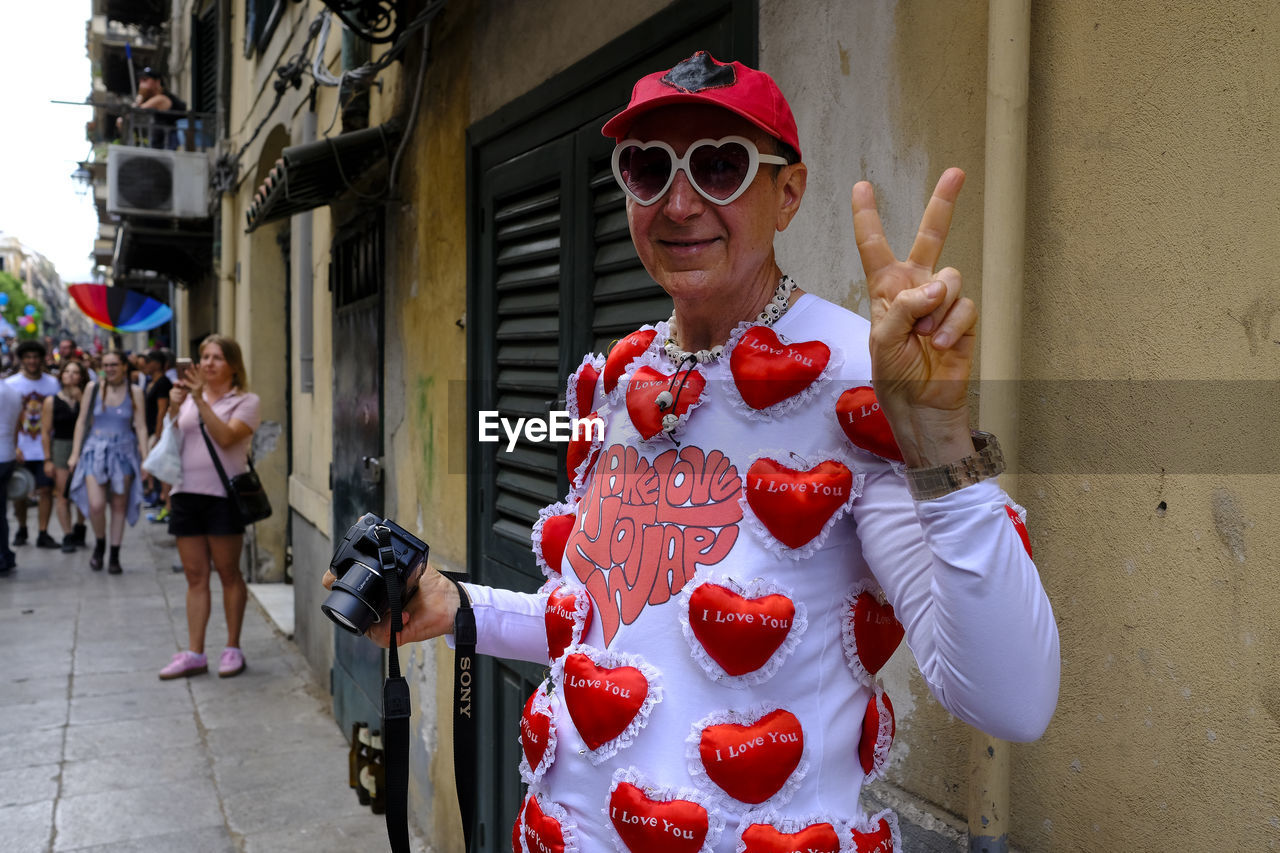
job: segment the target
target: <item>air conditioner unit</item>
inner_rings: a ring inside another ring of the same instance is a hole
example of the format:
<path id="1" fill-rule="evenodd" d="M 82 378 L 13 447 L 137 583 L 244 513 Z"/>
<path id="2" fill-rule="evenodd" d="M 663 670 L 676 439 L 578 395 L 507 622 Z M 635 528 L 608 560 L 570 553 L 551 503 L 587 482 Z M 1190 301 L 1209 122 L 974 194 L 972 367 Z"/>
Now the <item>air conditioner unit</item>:
<path id="1" fill-rule="evenodd" d="M 183 219 L 202 219 L 209 216 L 209 161 L 208 154 L 134 147 L 111 145 L 107 163 L 108 213 L 116 214 Z"/>

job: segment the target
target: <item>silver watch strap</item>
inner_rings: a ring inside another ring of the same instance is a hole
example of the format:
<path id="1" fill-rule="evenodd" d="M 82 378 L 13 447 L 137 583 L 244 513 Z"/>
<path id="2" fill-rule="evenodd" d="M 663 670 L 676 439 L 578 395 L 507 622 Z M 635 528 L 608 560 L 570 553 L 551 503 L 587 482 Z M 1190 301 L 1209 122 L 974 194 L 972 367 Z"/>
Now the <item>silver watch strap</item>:
<path id="1" fill-rule="evenodd" d="M 924 468 L 905 468 L 905 474 L 908 490 L 914 500 L 921 501 L 936 499 L 973 484 L 997 476 L 1005 470 L 1005 461 L 996 437 L 989 432 L 972 431 L 975 453 L 955 462 Z"/>

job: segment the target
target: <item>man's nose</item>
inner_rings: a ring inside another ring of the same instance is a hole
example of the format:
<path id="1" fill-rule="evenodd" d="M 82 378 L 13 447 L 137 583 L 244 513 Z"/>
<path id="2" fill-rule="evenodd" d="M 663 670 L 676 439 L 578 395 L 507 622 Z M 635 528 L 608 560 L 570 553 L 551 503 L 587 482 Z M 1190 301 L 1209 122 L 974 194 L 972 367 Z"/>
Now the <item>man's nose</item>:
<path id="1" fill-rule="evenodd" d="M 705 200 L 694 188 L 684 170 L 680 169 L 676 172 L 672 184 L 663 200 L 663 212 L 665 216 L 675 222 L 682 222 L 699 214 L 704 210 Z"/>

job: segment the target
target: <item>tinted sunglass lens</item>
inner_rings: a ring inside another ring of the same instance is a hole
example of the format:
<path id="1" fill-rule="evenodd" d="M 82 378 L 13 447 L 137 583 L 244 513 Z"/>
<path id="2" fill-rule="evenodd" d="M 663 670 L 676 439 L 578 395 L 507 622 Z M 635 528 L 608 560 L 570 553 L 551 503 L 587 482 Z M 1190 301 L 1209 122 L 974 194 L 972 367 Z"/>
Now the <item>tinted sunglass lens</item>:
<path id="1" fill-rule="evenodd" d="M 656 197 L 664 188 L 670 176 L 672 165 L 671 157 L 665 149 L 658 147 L 643 149 L 638 146 L 629 146 L 620 153 L 618 164 L 625 186 L 638 198 L 645 201 Z"/>
<path id="2" fill-rule="evenodd" d="M 719 146 L 705 145 L 695 150 L 690 159 L 690 168 L 699 187 L 709 195 L 717 199 L 725 199 L 731 196 L 742 186 L 750 166 L 750 156 L 746 148 L 739 143 L 729 142 Z"/>

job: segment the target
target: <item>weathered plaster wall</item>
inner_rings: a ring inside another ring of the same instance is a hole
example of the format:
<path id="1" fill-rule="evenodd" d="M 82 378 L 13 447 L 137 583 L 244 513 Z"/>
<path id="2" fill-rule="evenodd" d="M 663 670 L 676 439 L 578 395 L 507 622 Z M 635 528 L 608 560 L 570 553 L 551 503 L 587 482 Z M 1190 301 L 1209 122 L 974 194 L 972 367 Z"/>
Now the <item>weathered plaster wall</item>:
<path id="1" fill-rule="evenodd" d="M 1280 261 L 1274 241 L 1280 230 L 1280 58 L 1280 11 L 1265 0 L 1207 4 L 1060 2 L 1034 4 L 1023 372 L 1034 379 L 1148 380 L 1129 387 L 1131 402 L 1116 413 L 1093 412 L 1066 384 L 1045 384 L 1060 405 L 1044 408 L 1024 401 L 1024 443 L 1075 420 L 1089 443 L 1112 449 L 1098 465 L 1022 479 L 1037 557 L 1064 636 L 1062 702 L 1046 738 L 1015 769 L 1015 827 L 1026 848 L 1038 850 L 1275 849 L 1280 846 L 1280 790 L 1273 779 L 1280 760 L 1280 644 L 1276 639 L 1278 517 L 1276 464 L 1228 450 L 1226 466 L 1213 454 L 1254 434 L 1274 435 L 1280 404 L 1271 398 L 1271 413 L 1233 438 L 1248 385 L 1229 380 L 1273 380 L 1280 375 Z M 1189 440 L 1187 430 L 1208 410 L 1208 431 Z M 1156 446 L 1153 460 L 1115 450 Z"/>
<path id="2" fill-rule="evenodd" d="M 937 177 L 950 165 L 964 167 L 967 177 L 941 264 L 959 268 L 969 295 L 975 296 L 981 281 L 982 191 L 985 108 L 986 4 L 977 0 L 955 3 L 913 2 L 817 3 L 803 15 L 783 0 L 760 0 L 760 66 L 774 76 L 794 108 L 809 179 L 801 213 L 777 242 L 780 265 L 805 288 L 867 316 L 869 307 L 851 221 L 850 194 L 853 184 L 866 178 L 876 187 L 878 208 L 892 248 L 906 255 Z M 897 713 L 899 737 L 891 753 L 890 781 L 954 813 L 964 813 L 969 729 L 951 718 L 930 695 L 905 648 L 897 654 L 882 676 Z"/>
<path id="3" fill-rule="evenodd" d="M 1025 378 L 1051 381 L 1023 391 L 1021 456 L 1040 460 L 1037 472 L 1023 472 L 1017 497 L 1029 508 L 1033 545 L 1062 630 L 1064 670 L 1059 712 L 1042 741 L 1013 749 L 1013 843 L 1034 850 L 1272 849 L 1280 845 L 1280 805 L 1272 771 L 1280 757 L 1280 684 L 1276 634 L 1277 473 L 1274 453 L 1223 452 L 1223 445 L 1273 433 L 1280 405 L 1228 380 L 1274 380 L 1280 373 L 1280 260 L 1273 249 L 1280 224 L 1278 149 L 1280 12 L 1270 3 L 1197 4 L 1069 2 L 1034 4 L 1023 369 Z M 970 174 L 943 261 L 962 269 L 971 296 L 980 287 L 986 3 L 829 3 L 797 16 L 793 4 L 761 0 L 761 59 L 795 103 L 811 176 L 804 211 L 780 243 L 783 267 L 818 292 L 866 314 L 862 279 L 848 217 L 848 187 L 861 176 L 875 182 L 891 244 L 905 251 L 936 174 L 954 162 Z M 956 814 L 964 811 L 968 730 L 950 720 L 924 691 L 907 655 L 900 652 L 884 678 L 900 715 L 890 780 Z M 1118 409 L 1071 396 L 1109 389 L 1062 380 L 1155 380 L 1126 388 Z M 1242 424 L 1245 394 L 1254 413 Z"/>
<path id="4" fill-rule="evenodd" d="M 672 0 L 635 0 L 631 2 L 602 4 L 596 0 L 542 0 L 534 4 L 523 0 L 475 0 L 477 19 L 485 23 L 476 30 L 471 72 L 472 86 L 470 119 L 474 121 L 489 115 L 505 104 L 562 71 L 667 6 Z"/>

